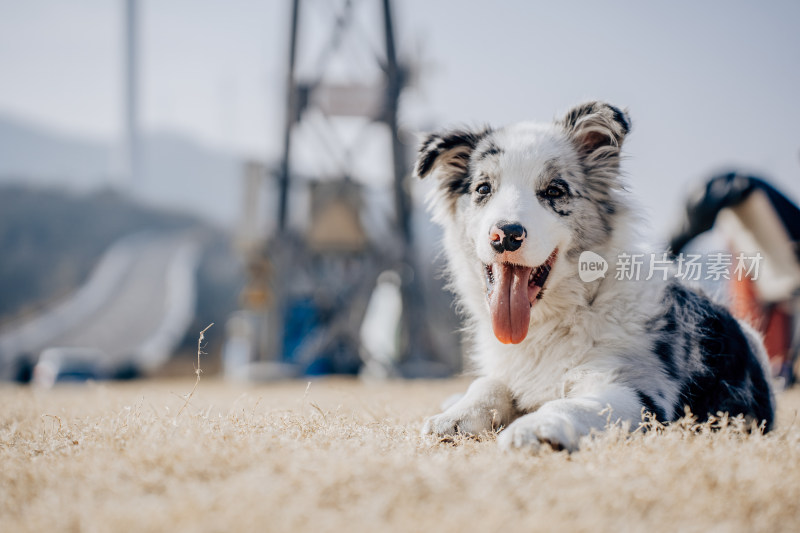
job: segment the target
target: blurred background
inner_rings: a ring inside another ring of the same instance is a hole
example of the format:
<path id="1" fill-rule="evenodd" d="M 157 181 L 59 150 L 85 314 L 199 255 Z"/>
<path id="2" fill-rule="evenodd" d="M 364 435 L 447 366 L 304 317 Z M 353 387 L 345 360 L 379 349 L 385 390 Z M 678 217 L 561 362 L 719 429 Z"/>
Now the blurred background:
<path id="1" fill-rule="evenodd" d="M 652 225 L 645 232 L 664 245 L 678 232 L 693 238 L 713 225 L 718 210 L 736 207 L 749 193 L 719 204 L 709 224 L 685 225 L 688 194 L 722 175 L 761 177 L 794 206 L 800 196 L 800 35 L 798 2 L 675 2 L 659 5 L 636 2 L 443 2 L 415 0 L 79 0 L 0 1 L 0 379 L 52 384 L 56 381 L 186 374 L 195 356 L 198 332 L 211 323 L 203 367 L 235 379 L 269 379 L 333 373 L 413 377 L 447 376 L 462 370 L 462 351 L 450 295 L 443 292 L 437 232 L 423 209 L 429 184 L 409 179 L 418 133 L 451 125 L 500 125 L 521 120 L 550 120 L 586 99 L 602 99 L 629 109 L 635 129 L 626 142 L 625 175 Z M 784 362 L 796 347 L 797 274 L 790 267 L 785 290 L 764 304 L 769 309 L 781 307 L 787 316 Z M 777 245 L 798 254 L 795 212 L 781 218 L 788 240 Z"/>

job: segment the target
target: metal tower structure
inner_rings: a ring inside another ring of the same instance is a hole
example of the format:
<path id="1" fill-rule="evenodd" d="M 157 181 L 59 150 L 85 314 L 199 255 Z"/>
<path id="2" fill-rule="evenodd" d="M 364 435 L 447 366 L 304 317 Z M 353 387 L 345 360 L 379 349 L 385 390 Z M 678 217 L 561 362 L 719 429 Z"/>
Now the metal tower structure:
<path id="1" fill-rule="evenodd" d="M 313 248 L 325 229 L 301 237 L 293 224 L 292 213 L 296 210 L 295 193 L 303 189 L 311 190 L 312 219 L 323 216 L 312 209 L 325 205 L 325 198 L 335 198 L 356 210 L 362 209 L 361 193 L 368 187 L 383 189 L 392 198 L 386 239 L 393 244 L 385 248 L 367 243 L 368 250 L 354 253 L 363 239 L 359 225 L 363 212 L 349 223 L 349 236 L 328 236 L 340 240 L 338 247 L 362 262 L 372 262 L 377 270 L 363 270 L 361 285 L 373 284 L 381 268 L 400 273 L 400 292 L 402 300 L 400 373 L 406 375 L 431 375 L 430 366 L 425 363 L 435 358 L 426 325 L 420 277 L 416 275 L 411 218 L 411 200 L 408 187 L 410 168 L 406 147 L 401 141 L 398 120 L 399 99 L 408 79 L 408 69 L 398 60 L 390 0 L 292 0 L 288 66 L 286 78 L 286 111 L 281 162 L 276 169 L 277 195 L 275 234 L 268 242 L 265 255 L 269 259 L 273 306 L 271 331 L 285 333 L 288 290 L 300 261 L 310 261 L 294 243 L 300 241 Z M 356 161 L 365 158 L 373 162 L 366 166 L 384 175 L 383 184 L 375 185 L 381 179 L 366 174 Z M 361 129 L 354 142 L 338 128 L 343 122 L 346 130 Z M 346 299 L 363 301 L 361 289 L 353 288 Z M 311 171 L 302 167 L 310 159 L 317 160 L 317 167 Z M 336 253 L 323 252 L 323 263 Z M 383 139 L 383 147 L 376 147 L 375 138 Z M 377 126 L 383 133 L 374 133 Z M 314 175 L 310 180 L 301 176 Z"/>

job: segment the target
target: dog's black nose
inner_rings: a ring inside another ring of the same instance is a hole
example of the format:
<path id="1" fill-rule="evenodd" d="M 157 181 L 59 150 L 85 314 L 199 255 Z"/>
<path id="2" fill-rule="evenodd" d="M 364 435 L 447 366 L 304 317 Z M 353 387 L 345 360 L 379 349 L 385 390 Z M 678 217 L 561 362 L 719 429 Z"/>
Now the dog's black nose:
<path id="1" fill-rule="evenodd" d="M 513 223 L 501 222 L 492 227 L 490 234 L 490 244 L 497 253 L 503 253 L 504 251 L 513 252 L 519 249 L 522 245 L 527 234 L 526 229 L 521 225 L 517 223 Z"/>

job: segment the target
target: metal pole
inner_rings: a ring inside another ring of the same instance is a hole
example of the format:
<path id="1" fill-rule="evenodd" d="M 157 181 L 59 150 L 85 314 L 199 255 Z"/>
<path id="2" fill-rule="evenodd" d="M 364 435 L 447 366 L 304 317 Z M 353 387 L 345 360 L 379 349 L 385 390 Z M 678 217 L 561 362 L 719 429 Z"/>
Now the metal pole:
<path id="1" fill-rule="evenodd" d="M 268 243 L 274 244 L 280 243 L 288 224 L 288 198 L 291 169 L 290 165 L 292 130 L 298 119 L 299 108 L 297 84 L 295 78 L 295 68 L 298 34 L 300 0 L 292 0 L 289 52 L 289 59 L 286 78 L 286 104 L 284 128 L 283 152 L 277 176 L 279 188 L 278 211 L 276 233 Z M 265 274 L 267 288 L 271 288 L 273 297 L 266 309 L 263 323 L 265 335 L 259 341 L 259 360 L 280 360 L 284 335 L 284 312 L 287 295 L 286 281 L 290 275 L 287 271 L 288 263 L 291 259 L 292 253 L 279 246 L 266 251 L 268 264 L 272 266 Z"/>
<path id="2" fill-rule="evenodd" d="M 386 120 L 391 132 L 392 151 L 394 175 L 394 186 L 395 208 L 398 226 L 406 246 L 410 246 L 412 238 L 410 220 L 410 199 L 405 183 L 407 169 L 403 146 L 399 138 L 399 129 L 397 116 L 398 110 L 398 101 L 403 85 L 402 75 L 397 61 L 391 11 L 390 0 L 383 0 L 384 14 L 384 27 L 385 35 L 387 87 Z"/>
<path id="3" fill-rule="evenodd" d="M 300 0 L 293 0 L 292 5 L 291 32 L 290 39 L 289 62 L 286 81 L 287 103 L 284 130 L 284 141 L 283 156 L 279 171 L 279 186 L 280 190 L 278 220 L 278 231 L 282 232 L 286 227 L 288 210 L 288 192 L 290 181 L 290 167 L 289 163 L 291 147 L 291 136 L 292 128 L 298 117 L 298 104 L 297 89 L 295 79 L 295 67 Z"/>
<path id="4" fill-rule="evenodd" d="M 140 179 L 140 145 L 138 121 L 138 45 L 137 40 L 138 25 L 137 0 L 125 0 L 125 34 L 124 38 L 125 56 L 125 81 L 124 85 L 125 97 L 125 111 L 124 115 L 125 131 L 125 154 L 123 187 L 134 187 Z"/>
<path id="5" fill-rule="evenodd" d="M 424 305 L 419 277 L 416 271 L 412 244 L 413 238 L 411 223 L 411 201 L 406 179 L 408 171 L 404 149 L 399 136 L 398 111 L 399 98 L 404 84 L 403 73 L 398 64 L 395 46 L 390 0 L 383 0 L 387 84 L 386 121 L 391 133 L 394 176 L 394 195 L 397 223 L 403 244 L 403 262 L 407 268 L 402 277 L 401 291 L 403 302 L 403 322 L 407 337 L 406 353 L 404 358 L 406 362 L 425 360 L 430 355 L 425 353 L 430 348 L 424 321 Z"/>

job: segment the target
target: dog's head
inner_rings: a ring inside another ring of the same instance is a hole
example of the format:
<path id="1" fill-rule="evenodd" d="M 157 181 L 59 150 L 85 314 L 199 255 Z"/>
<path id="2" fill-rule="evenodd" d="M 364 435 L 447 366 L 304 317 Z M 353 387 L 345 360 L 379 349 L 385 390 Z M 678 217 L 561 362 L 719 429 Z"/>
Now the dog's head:
<path id="1" fill-rule="evenodd" d="M 573 274 L 563 267 L 575 262 L 582 251 L 601 248 L 611 237 L 614 219 L 621 207 L 618 201 L 620 148 L 631 124 L 624 112 L 609 104 L 592 102 L 572 108 L 565 117 L 550 124 L 521 123 L 499 129 L 453 130 L 429 135 L 420 147 L 414 173 L 422 178 L 432 175 L 438 180 L 431 202 L 435 220 L 445 227 L 445 245 L 452 268 L 469 268 L 472 281 L 478 275 L 484 285 L 495 336 L 503 343 L 519 343 L 526 338 L 531 318 L 531 310 L 543 297 L 546 282 L 549 295 L 562 280 Z"/>

